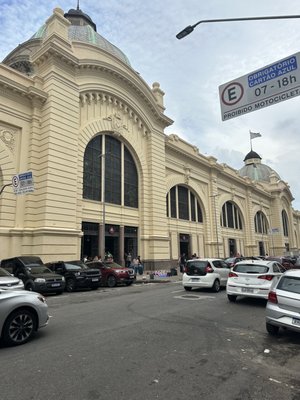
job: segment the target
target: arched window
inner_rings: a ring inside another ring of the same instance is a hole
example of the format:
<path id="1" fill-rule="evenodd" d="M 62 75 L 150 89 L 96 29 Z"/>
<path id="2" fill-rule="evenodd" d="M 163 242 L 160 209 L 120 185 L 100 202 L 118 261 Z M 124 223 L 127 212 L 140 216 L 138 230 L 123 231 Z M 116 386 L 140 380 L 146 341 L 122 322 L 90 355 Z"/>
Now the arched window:
<path id="1" fill-rule="evenodd" d="M 260 211 L 258 211 L 255 216 L 254 219 L 255 231 L 256 233 L 267 234 L 268 232 L 268 224 L 267 219 L 264 213 Z"/>
<path id="2" fill-rule="evenodd" d="M 84 156 L 83 185 L 83 198 L 98 201 L 103 201 L 102 187 L 102 183 L 104 179 L 102 166 L 105 162 L 105 202 L 115 204 L 123 205 L 136 208 L 138 207 L 138 175 L 135 163 L 132 156 L 126 146 L 121 142 L 111 136 L 103 134 L 97 136 L 89 142 L 86 148 Z"/>
<path id="3" fill-rule="evenodd" d="M 221 221 L 221 226 L 223 227 L 237 229 L 241 230 L 243 229 L 242 224 L 242 220 L 239 208 L 232 202 L 229 201 L 225 203 L 224 204 L 222 208 Z"/>
<path id="4" fill-rule="evenodd" d="M 284 236 L 287 237 L 289 236 L 288 225 L 288 218 L 287 214 L 285 210 L 282 210 L 282 216 L 283 232 Z"/>
<path id="5" fill-rule="evenodd" d="M 203 222 L 203 217 L 201 208 L 199 203 L 194 194 L 187 188 L 183 186 L 178 185 L 171 188 L 166 198 L 167 216 L 173 218 L 186 220 L 198 222 Z"/>

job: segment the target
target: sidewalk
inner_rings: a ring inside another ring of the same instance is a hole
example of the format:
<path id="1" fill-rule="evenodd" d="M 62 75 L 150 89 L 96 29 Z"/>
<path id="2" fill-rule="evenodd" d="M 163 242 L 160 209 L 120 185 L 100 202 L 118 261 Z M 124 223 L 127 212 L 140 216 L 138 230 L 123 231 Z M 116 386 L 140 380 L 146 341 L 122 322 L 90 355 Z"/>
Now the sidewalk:
<path id="1" fill-rule="evenodd" d="M 135 284 L 156 283 L 162 283 L 177 282 L 181 282 L 182 278 L 182 274 L 180 272 L 178 275 L 166 276 L 166 274 L 157 274 L 153 271 L 146 271 L 141 275 L 137 274 L 136 279 L 134 282 Z"/>

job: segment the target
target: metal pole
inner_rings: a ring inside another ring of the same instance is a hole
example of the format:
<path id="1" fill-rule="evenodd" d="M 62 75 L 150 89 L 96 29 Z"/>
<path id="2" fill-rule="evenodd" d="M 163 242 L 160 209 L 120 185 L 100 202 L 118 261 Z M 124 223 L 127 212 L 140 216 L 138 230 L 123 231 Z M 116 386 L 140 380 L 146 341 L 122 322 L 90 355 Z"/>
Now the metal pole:
<path id="1" fill-rule="evenodd" d="M 266 20 L 287 19 L 295 19 L 300 18 L 300 15 L 283 15 L 281 16 L 272 16 L 252 17 L 230 18 L 223 19 L 219 19 L 201 20 L 194 24 L 195 25 L 190 25 L 185 28 L 176 35 L 177 39 L 181 39 L 193 32 L 194 28 L 198 25 L 202 23 L 211 23 L 226 22 L 241 21 L 245 21 Z"/>
<path id="2" fill-rule="evenodd" d="M 218 194 L 214 194 L 216 195 L 212 195 L 208 197 L 213 197 L 214 199 L 215 218 L 215 228 L 216 238 L 217 254 L 218 258 L 220 258 L 219 253 L 219 247 L 218 232 L 218 228 L 217 223 L 218 219 L 217 214 L 216 198 L 218 195 Z"/>
<path id="3" fill-rule="evenodd" d="M 105 154 L 103 154 L 102 161 L 103 174 L 102 179 L 103 179 L 102 186 L 102 221 L 103 225 L 102 232 L 102 238 L 101 255 L 103 261 L 105 258 L 105 215 L 106 217 L 105 212 L 105 165 L 106 161 L 105 158 Z"/>

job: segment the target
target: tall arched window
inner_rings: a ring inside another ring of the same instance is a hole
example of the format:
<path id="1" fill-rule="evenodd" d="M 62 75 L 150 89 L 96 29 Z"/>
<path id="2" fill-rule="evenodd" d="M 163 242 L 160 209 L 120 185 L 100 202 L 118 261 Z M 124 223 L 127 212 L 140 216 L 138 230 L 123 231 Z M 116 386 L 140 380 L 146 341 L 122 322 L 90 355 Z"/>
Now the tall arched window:
<path id="1" fill-rule="evenodd" d="M 201 207 L 195 195 L 187 188 L 183 186 L 178 185 L 171 188 L 166 198 L 167 214 L 168 217 L 186 220 L 198 222 L 203 222 L 203 217 Z"/>
<path id="2" fill-rule="evenodd" d="M 115 204 L 123 205 L 136 208 L 138 207 L 138 175 L 136 166 L 134 160 L 127 147 L 122 142 L 111 136 L 103 134 L 97 136 L 89 142 L 86 148 L 84 156 L 83 185 L 83 198 L 98 201 L 103 201 L 102 187 L 103 177 L 102 163 L 105 163 L 105 202 Z"/>
<path id="3" fill-rule="evenodd" d="M 288 223 L 288 218 L 287 214 L 285 210 L 282 210 L 282 217 L 283 233 L 285 237 L 288 237 L 289 236 Z"/>
<path id="4" fill-rule="evenodd" d="M 229 228 L 237 229 L 241 230 L 243 229 L 242 224 L 242 220 L 240 211 L 238 207 L 232 202 L 229 201 L 225 203 L 224 204 L 222 208 L 221 221 L 221 226 Z"/>
<path id="5" fill-rule="evenodd" d="M 254 219 L 255 231 L 256 233 L 267 234 L 268 232 L 268 224 L 267 219 L 264 213 L 260 211 L 258 211 L 255 216 Z"/>

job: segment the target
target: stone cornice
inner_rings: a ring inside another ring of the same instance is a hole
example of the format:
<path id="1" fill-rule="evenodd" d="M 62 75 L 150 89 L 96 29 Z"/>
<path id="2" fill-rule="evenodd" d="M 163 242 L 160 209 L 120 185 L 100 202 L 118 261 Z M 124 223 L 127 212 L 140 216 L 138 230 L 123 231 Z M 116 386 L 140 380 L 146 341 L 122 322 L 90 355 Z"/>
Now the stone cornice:
<path id="1" fill-rule="evenodd" d="M 0 77 L 0 87 L 15 94 L 28 98 L 30 100 L 34 100 L 38 102 L 44 103 L 47 99 L 47 94 L 36 86 L 40 86 L 38 81 L 35 81 L 35 79 L 24 76 L 18 72 L 12 69 L 1 64 Z"/>

